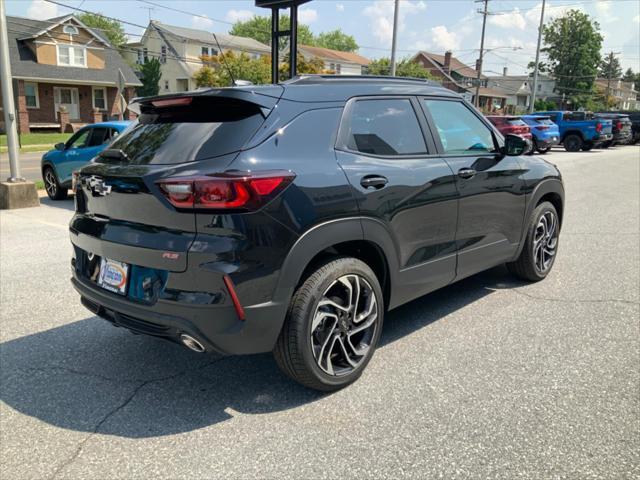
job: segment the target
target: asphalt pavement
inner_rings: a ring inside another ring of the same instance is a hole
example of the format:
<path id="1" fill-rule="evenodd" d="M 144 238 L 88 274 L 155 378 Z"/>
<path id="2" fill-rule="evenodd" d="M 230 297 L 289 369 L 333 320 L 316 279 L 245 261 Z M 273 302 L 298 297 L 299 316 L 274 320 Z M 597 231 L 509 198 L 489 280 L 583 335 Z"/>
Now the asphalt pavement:
<path id="1" fill-rule="evenodd" d="M 83 308 L 69 283 L 71 250 L 67 230 L 73 202 L 52 203 L 45 199 L 39 208 L 0 212 L 0 479 L 44 478 L 518 478 L 640 478 L 640 147 L 619 147 L 605 151 L 570 153 L 555 151 L 545 157 L 560 167 L 566 180 L 566 211 L 557 263 L 546 281 L 529 285 L 513 279 L 502 266 L 470 278 L 390 312 L 386 319 L 381 345 L 359 382 L 333 395 L 314 393 L 291 382 L 279 372 L 270 355 L 239 357 L 200 356 L 176 345 L 116 329 Z"/>
<path id="2" fill-rule="evenodd" d="M 30 181 L 37 181 L 42 180 L 40 165 L 40 160 L 45 152 L 34 152 L 30 153 L 19 153 L 20 172 L 23 177 Z M 0 180 L 3 181 L 10 176 L 10 169 L 8 155 L 7 153 L 0 153 Z"/>

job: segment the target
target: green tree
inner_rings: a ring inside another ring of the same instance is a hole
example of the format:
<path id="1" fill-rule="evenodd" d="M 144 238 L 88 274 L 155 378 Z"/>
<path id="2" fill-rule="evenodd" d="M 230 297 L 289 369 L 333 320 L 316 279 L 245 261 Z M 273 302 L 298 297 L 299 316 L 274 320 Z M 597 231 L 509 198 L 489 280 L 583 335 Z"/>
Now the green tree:
<path id="1" fill-rule="evenodd" d="M 543 62 L 539 62 L 538 65 L 538 72 L 541 73 L 546 73 L 548 72 L 548 68 L 547 64 Z M 527 66 L 528 71 L 529 71 L 531 76 L 533 75 L 535 67 L 535 61 L 530 61 Z"/>
<path id="2" fill-rule="evenodd" d="M 556 90 L 570 98 L 572 107 L 577 108 L 585 106 L 594 95 L 594 83 L 601 60 L 600 53 L 603 39 L 598 22 L 592 21 L 590 16 L 577 10 L 570 10 L 564 16 L 557 18 L 543 28 L 544 47 L 543 51 L 547 55 L 550 73 L 556 78 Z"/>
<path id="3" fill-rule="evenodd" d="M 238 54 L 231 51 L 227 51 L 222 55 L 201 57 L 205 64 L 194 76 L 198 87 L 225 86 L 231 86 L 234 80 L 247 80 L 255 84 L 261 84 L 270 83 L 271 79 L 271 66 L 269 57 L 262 57 L 258 59 L 251 58 L 248 54 L 243 52 Z"/>
<path id="4" fill-rule="evenodd" d="M 331 31 L 322 33 L 317 36 L 315 40 L 315 46 L 347 52 L 355 52 L 359 47 L 354 37 L 346 34 L 340 29 L 336 29 Z"/>
<path id="5" fill-rule="evenodd" d="M 326 71 L 323 60 L 317 57 L 307 59 L 300 53 L 297 54 L 297 74 L 309 74 L 336 73 L 334 72 Z M 283 60 L 283 62 L 280 66 L 279 71 L 279 79 L 284 80 L 289 78 L 289 54 L 287 54 Z"/>
<path id="6" fill-rule="evenodd" d="M 159 91 L 159 84 L 161 77 L 161 66 L 160 61 L 156 58 L 152 58 L 140 66 L 139 70 L 142 76 L 141 81 L 144 85 L 142 87 L 138 87 L 137 92 L 138 96 L 151 96 L 158 95 Z"/>
<path id="7" fill-rule="evenodd" d="M 123 47 L 127 40 L 124 30 L 120 22 L 105 17 L 99 14 L 89 13 L 83 13 L 77 16 L 77 18 L 88 27 L 97 30 L 97 33 L 106 37 L 115 48 L 119 48 Z"/>
<path id="8" fill-rule="evenodd" d="M 423 66 L 406 58 L 396 64 L 396 76 L 401 77 L 410 77 L 426 79 L 433 79 L 433 77 Z M 390 67 L 391 63 L 389 57 L 384 57 L 371 62 L 368 67 L 368 74 L 373 75 L 390 75 Z"/>
<path id="9" fill-rule="evenodd" d="M 634 73 L 632 69 L 628 67 L 621 79 L 625 82 L 633 82 L 635 90 L 640 90 L 640 72 L 636 73 Z"/>
<path id="10" fill-rule="evenodd" d="M 622 68 L 619 59 L 614 55 L 606 55 L 600 63 L 599 69 L 599 73 L 600 77 L 616 79 L 622 77 Z"/>
<path id="11" fill-rule="evenodd" d="M 209 87 L 220 86 L 220 79 L 215 71 L 211 66 L 205 65 L 194 74 L 194 79 L 196 83 L 197 88 L 205 87 Z"/>
<path id="12" fill-rule="evenodd" d="M 271 21 L 270 17 L 256 15 L 251 19 L 234 23 L 229 33 L 236 36 L 252 38 L 262 43 L 269 45 L 271 44 Z M 303 24 L 298 24 L 298 43 L 305 45 L 315 45 L 313 34 L 308 26 Z M 289 16 L 285 15 L 281 15 L 279 19 L 279 25 L 281 30 L 285 30 L 289 29 L 290 21 Z"/>
<path id="13" fill-rule="evenodd" d="M 538 99 L 537 98 L 534 104 L 534 110 L 537 111 L 550 111 L 558 109 L 556 103 L 550 100 Z"/>

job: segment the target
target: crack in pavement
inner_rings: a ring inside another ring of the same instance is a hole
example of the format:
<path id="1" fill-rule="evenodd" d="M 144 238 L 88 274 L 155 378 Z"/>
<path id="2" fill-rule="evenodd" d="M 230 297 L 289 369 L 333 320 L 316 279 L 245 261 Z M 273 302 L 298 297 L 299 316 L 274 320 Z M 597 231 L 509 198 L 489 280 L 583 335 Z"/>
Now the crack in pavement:
<path id="1" fill-rule="evenodd" d="M 623 299 L 567 299 L 548 297 L 539 296 L 528 293 L 523 292 L 513 288 L 506 290 L 517 294 L 535 300 L 539 300 L 552 302 L 569 303 L 621 303 L 635 305 L 640 305 L 640 302 L 636 301 L 629 300 Z"/>
<path id="2" fill-rule="evenodd" d="M 220 357 L 197 368 L 193 369 L 183 370 L 177 373 L 163 377 L 146 380 L 136 386 L 129 396 L 121 403 L 109 412 L 101 419 L 97 423 L 91 432 L 82 439 L 78 444 L 74 453 L 65 461 L 58 466 L 48 478 L 52 480 L 57 477 L 60 473 L 73 463 L 81 454 L 85 446 L 92 437 L 98 433 L 102 425 L 132 402 L 139 392 L 146 386 L 153 383 L 163 382 L 177 378 L 185 374 L 199 371 L 230 357 Z"/>

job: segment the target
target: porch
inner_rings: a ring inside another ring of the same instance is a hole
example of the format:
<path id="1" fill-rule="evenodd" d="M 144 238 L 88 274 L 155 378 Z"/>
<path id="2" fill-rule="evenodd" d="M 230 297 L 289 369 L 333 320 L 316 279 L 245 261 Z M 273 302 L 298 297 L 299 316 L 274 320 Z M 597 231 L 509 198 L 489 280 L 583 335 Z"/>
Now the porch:
<path id="1" fill-rule="evenodd" d="M 17 103 L 20 133 L 28 133 L 32 130 L 54 130 L 62 132 L 74 131 L 83 125 L 128 117 L 128 112 L 121 113 L 118 91 L 116 87 L 101 85 L 77 85 L 65 83 L 32 82 L 20 79 L 16 81 Z M 125 92 L 125 98 L 128 103 L 135 95 L 133 87 L 126 87 Z"/>

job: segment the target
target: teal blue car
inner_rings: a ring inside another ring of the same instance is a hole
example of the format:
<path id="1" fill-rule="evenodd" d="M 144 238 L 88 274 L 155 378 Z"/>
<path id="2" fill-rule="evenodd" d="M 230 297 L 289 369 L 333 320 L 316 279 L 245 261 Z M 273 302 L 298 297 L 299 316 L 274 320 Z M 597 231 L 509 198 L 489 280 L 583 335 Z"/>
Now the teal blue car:
<path id="1" fill-rule="evenodd" d="M 45 188 L 48 196 L 53 200 L 62 200 L 67 198 L 69 188 L 71 188 L 73 172 L 81 168 L 104 149 L 132 123 L 128 121 L 112 121 L 87 125 L 79 130 L 65 143 L 57 143 L 54 149 L 43 155 L 41 162 L 41 170 Z"/>

